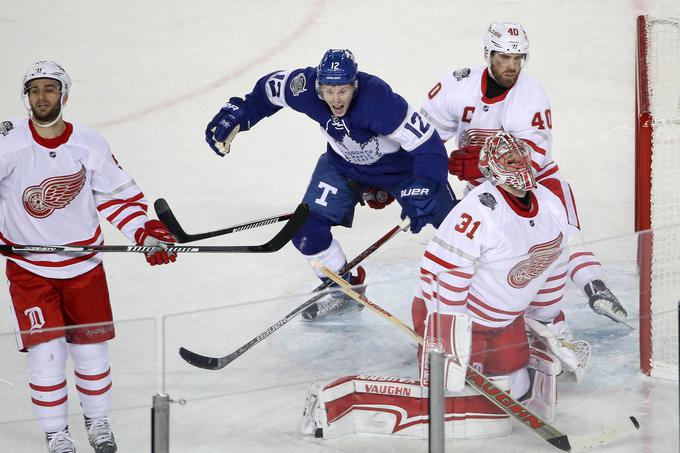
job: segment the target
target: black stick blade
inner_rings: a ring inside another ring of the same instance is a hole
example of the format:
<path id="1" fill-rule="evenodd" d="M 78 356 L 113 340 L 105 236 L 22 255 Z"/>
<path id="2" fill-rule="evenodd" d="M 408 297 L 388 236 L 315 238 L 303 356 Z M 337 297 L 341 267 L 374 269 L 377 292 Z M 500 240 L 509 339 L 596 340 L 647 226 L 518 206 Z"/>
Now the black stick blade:
<path id="1" fill-rule="evenodd" d="M 186 243 L 196 239 L 190 237 L 182 228 L 170 208 L 167 202 L 164 198 L 159 198 L 154 203 L 154 209 L 160 221 L 163 222 L 176 239 L 177 243 Z"/>
<path id="2" fill-rule="evenodd" d="M 179 355 L 187 362 L 192 365 L 199 368 L 210 370 L 218 370 L 224 366 L 220 366 L 218 358 L 204 356 L 196 353 L 184 348 L 185 347 L 180 347 L 179 351 Z"/>

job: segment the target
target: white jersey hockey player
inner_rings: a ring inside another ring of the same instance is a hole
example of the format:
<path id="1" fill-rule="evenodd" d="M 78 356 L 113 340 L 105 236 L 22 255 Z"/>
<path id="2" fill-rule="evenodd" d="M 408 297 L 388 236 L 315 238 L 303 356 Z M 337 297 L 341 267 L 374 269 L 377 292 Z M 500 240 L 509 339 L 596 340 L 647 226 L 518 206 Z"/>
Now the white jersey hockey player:
<path id="1" fill-rule="evenodd" d="M 0 244 L 61 245 L 98 245 L 104 242 L 99 220 L 99 213 L 137 244 L 160 247 L 146 256 L 150 265 L 165 264 L 176 259 L 161 248 L 175 240 L 162 223 L 147 217 L 147 203 L 141 190 L 130 176 L 116 162 L 105 139 L 94 130 L 64 121 L 62 114 L 69 95 L 72 80 L 61 66 L 51 61 L 40 61 L 30 66 L 23 79 L 22 92 L 29 117 L 2 122 L 0 126 Z M 49 452 L 66 453 L 76 451 L 68 426 L 67 402 L 68 398 L 65 369 L 68 356 L 72 359 L 76 384 L 90 444 L 97 453 L 114 453 L 116 446 L 107 415 L 111 402 L 111 379 L 107 341 L 114 337 L 111 306 L 101 257 L 99 253 L 69 254 L 4 253 L 19 350 L 26 352 L 32 405 L 40 426 L 46 434 Z"/>
<path id="2" fill-rule="evenodd" d="M 580 227 L 575 203 L 570 186 L 563 178 L 552 156 L 552 129 L 551 106 L 541 84 L 522 70 L 529 56 L 529 42 L 525 31 L 519 23 L 495 22 L 489 26 L 484 38 L 484 54 L 487 65 L 472 69 L 465 68 L 448 74 L 430 90 L 421 112 L 437 129 L 443 140 L 454 140 L 458 148 L 451 153 L 449 160 L 449 172 L 468 182 L 468 191 L 485 181 L 478 168 L 479 150 L 486 138 L 500 131 L 505 131 L 524 141 L 531 149 L 532 167 L 536 181 L 559 197 L 568 218 L 571 236 L 580 236 Z M 612 313 L 624 318 L 627 312 L 604 283 L 601 264 L 591 251 L 575 249 L 569 258 L 568 276 L 589 298 L 590 307 L 600 314 Z M 571 340 L 561 307 L 561 298 L 532 305 L 527 312 L 528 317 L 541 321 L 560 339 Z"/>

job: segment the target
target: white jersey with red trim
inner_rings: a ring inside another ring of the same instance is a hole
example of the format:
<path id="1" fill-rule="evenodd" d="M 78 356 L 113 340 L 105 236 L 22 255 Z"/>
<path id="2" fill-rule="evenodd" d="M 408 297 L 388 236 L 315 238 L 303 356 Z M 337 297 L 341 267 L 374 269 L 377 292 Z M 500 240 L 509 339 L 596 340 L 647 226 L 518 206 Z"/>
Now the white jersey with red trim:
<path id="1" fill-rule="evenodd" d="M 550 103 L 539 82 L 521 71 L 516 83 L 502 94 L 494 98 L 487 98 L 485 94 L 489 77 L 487 66 L 473 69 L 466 68 L 449 73 L 431 89 L 420 112 L 433 124 L 444 142 L 454 138 L 459 149 L 465 146 L 482 146 L 486 138 L 502 130 L 524 140 L 531 146 L 533 167 L 538 181 L 556 173 L 559 169 L 552 159 L 551 110 Z M 480 178 L 475 186 L 484 181 Z"/>
<path id="2" fill-rule="evenodd" d="M 561 300 L 567 276 L 568 254 L 568 228 L 566 216 L 560 200 L 547 189 L 539 185 L 531 194 L 531 210 L 521 210 L 505 191 L 487 181 L 470 191 L 448 215 L 429 244 L 421 261 L 421 283 L 415 297 L 423 298 L 429 310 L 447 313 L 466 313 L 476 323 L 491 327 L 506 327 L 531 304 L 553 304 Z"/>
<path id="3" fill-rule="evenodd" d="M 129 175 L 121 169 L 113 156 L 105 139 L 93 129 L 67 123 L 65 133 L 55 139 L 44 139 L 37 135 L 27 118 L 2 122 L 0 141 L 0 244 L 49 244 L 98 245 L 104 242 L 99 221 L 98 211 L 134 242 L 134 232 L 147 221 L 147 203 L 140 189 Z M 6 253 L 6 257 L 26 269 L 39 275 L 54 278 L 70 278 L 88 272 L 102 261 L 101 253 L 80 254 L 57 253 L 53 254 L 18 254 Z"/>

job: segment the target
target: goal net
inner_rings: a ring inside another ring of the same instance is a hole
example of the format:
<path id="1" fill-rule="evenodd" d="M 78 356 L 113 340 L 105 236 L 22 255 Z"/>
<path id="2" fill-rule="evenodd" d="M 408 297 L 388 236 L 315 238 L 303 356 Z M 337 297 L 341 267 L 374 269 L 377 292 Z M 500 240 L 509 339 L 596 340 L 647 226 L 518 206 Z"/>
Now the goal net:
<path id="1" fill-rule="evenodd" d="M 639 239 L 640 290 L 640 366 L 644 373 L 663 378 L 678 379 L 678 302 L 680 298 L 680 19 L 667 19 L 639 16 L 637 24 L 637 57 L 636 80 L 637 84 L 636 111 L 636 230 L 641 232 Z"/>

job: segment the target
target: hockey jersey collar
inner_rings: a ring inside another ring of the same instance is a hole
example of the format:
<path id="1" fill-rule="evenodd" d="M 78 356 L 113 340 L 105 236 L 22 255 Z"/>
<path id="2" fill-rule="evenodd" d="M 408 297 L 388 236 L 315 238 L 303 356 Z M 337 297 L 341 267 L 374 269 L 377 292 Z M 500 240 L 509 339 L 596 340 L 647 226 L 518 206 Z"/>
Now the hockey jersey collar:
<path id="1" fill-rule="evenodd" d="M 497 188 L 512 210 L 519 216 L 527 218 L 531 218 L 535 217 L 538 213 L 539 208 L 538 204 L 537 199 L 533 191 L 529 193 L 531 201 L 531 205 L 527 210 L 527 207 L 521 203 L 519 199 L 501 188 Z"/>
<path id="2" fill-rule="evenodd" d="M 506 98 L 512 87 L 505 90 L 501 95 L 492 98 L 486 97 L 487 88 L 489 81 L 489 76 L 488 69 L 484 69 L 481 81 L 481 99 L 483 103 L 490 104 L 494 104 L 502 101 Z"/>
<path id="3" fill-rule="evenodd" d="M 73 131 L 73 126 L 71 123 L 65 122 L 65 129 L 63 133 L 59 136 L 54 138 L 43 138 L 38 134 L 32 121 L 29 118 L 28 122 L 30 131 L 35 142 L 44 147 L 50 149 L 54 149 L 62 145 L 68 141 Z"/>

